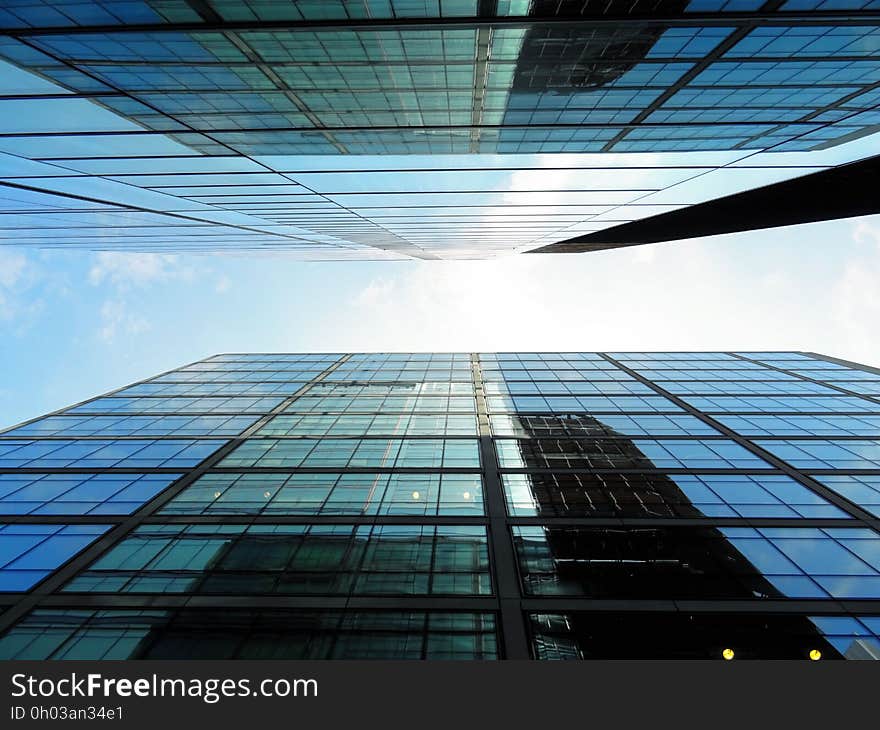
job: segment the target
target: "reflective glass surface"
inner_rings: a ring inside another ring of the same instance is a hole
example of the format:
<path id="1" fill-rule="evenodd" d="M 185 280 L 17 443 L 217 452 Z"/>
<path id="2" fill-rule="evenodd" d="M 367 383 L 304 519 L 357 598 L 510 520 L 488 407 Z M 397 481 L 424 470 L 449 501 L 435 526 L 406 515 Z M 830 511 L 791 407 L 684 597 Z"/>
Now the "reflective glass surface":
<path id="1" fill-rule="evenodd" d="M 214 610 L 159 610 L 36 610 L 0 640 L 0 659 L 189 659 L 196 656 L 213 659 L 496 659 L 498 653 L 495 619 L 491 613 L 446 612 L 360 612 L 279 610 L 271 611 Z"/>
<path id="2" fill-rule="evenodd" d="M 0 514 L 70 515 L 81 514 L 128 514 L 150 500 L 179 478 L 181 474 L 129 474 L 33 473 L 23 474 L 9 473 L 0 475 Z"/>
<path id="3" fill-rule="evenodd" d="M 651 0 L 507 0 L 489 5 L 472 0 L 247 0 L 12 0 L 0 6 L 0 179 L 0 242 L 99 249 L 249 251 L 283 250 L 319 260 L 483 258 L 532 248 L 863 158 L 876 151 L 879 28 L 874 3 Z M 62 245 L 54 231 L 67 231 Z"/>
<path id="4" fill-rule="evenodd" d="M 788 476 L 771 474 L 761 475 L 735 474 L 692 475 L 688 474 L 562 474 L 504 474 L 503 479 L 509 514 L 516 516 L 577 517 L 639 517 L 650 518 L 683 517 L 801 518 L 846 518 L 847 514 Z"/>
<path id="5" fill-rule="evenodd" d="M 10 439 L 0 441 L 0 468 L 61 468 L 68 467 L 101 468 L 120 467 L 133 468 L 156 467 L 181 468 L 195 466 L 223 445 L 225 441 L 207 440 L 196 441 L 174 440 L 146 440 L 142 439 L 120 440 L 48 440 L 42 441 Z"/>
<path id="6" fill-rule="evenodd" d="M 25 591 L 44 579 L 54 570 L 96 539 L 108 529 L 107 525 L 84 524 L 71 525 L 57 524 L 0 524 L 0 593 Z"/>
<path id="7" fill-rule="evenodd" d="M 249 439 L 220 462 L 220 466 L 233 468 L 248 467 L 272 467 L 279 468 L 300 467 L 360 467 L 431 468 L 443 467 L 478 468 L 480 464 L 477 443 L 474 439 L 344 439 L 322 440 L 303 438 L 287 440 L 267 439 Z"/>
<path id="8" fill-rule="evenodd" d="M 529 467 L 577 469 L 650 469 L 679 468 L 762 469 L 771 467 L 765 461 L 735 442 L 723 439 L 713 440 L 681 439 L 673 440 L 636 438 L 631 440 L 593 439 L 551 439 L 535 438 L 530 440 L 496 439 L 499 464 L 502 468 L 519 469 Z"/>
<path id="9" fill-rule="evenodd" d="M 161 510 L 163 514 L 362 515 L 370 514 L 405 515 L 483 515 L 483 495 L 480 474 L 332 474 L 271 474 L 225 473 L 204 475 L 177 496 Z"/>
<path id="10" fill-rule="evenodd" d="M 880 653 L 880 622 L 877 617 L 821 616 L 758 614 L 719 614 L 705 615 L 682 612 L 670 613 L 611 614 L 573 612 L 529 614 L 533 657 L 539 659 L 554 660 L 603 659 L 720 659 L 727 650 L 736 659 L 773 659 L 806 660 L 817 651 L 819 659 L 873 659 Z"/>
<path id="11" fill-rule="evenodd" d="M 720 659 L 725 648 L 740 658 L 803 659 L 815 650 L 828 659 L 879 658 L 880 594 L 880 399 L 870 391 L 878 373 L 865 366 L 801 352 L 593 352 L 381 353 L 232 353 L 215 355 L 0 433 L 0 593 L 7 594 L 0 616 L 0 658 L 305 658 L 591 659 L 610 658 Z M 678 47 L 709 42 L 698 34 Z M 503 610 L 525 599 L 522 612 Z"/>
<path id="12" fill-rule="evenodd" d="M 874 515 L 880 519 L 880 474 L 865 475 L 824 474 L 813 477 L 818 481 Z"/>
<path id="13" fill-rule="evenodd" d="M 801 598 L 880 599 L 880 535 L 872 530 L 843 528 L 706 528 L 684 527 L 616 528 L 567 528 L 513 527 L 524 592 L 528 595 L 563 595 L 608 598 L 656 599 Z"/>
<path id="14" fill-rule="evenodd" d="M 384 525 L 375 527 L 344 525 L 251 525 L 153 525 L 140 527 L 66 585 L 66 592 L 252 594 L 257 593 L 308 594 L 491 594 L 485 527 L 479 526 L 452 526 Z"/>

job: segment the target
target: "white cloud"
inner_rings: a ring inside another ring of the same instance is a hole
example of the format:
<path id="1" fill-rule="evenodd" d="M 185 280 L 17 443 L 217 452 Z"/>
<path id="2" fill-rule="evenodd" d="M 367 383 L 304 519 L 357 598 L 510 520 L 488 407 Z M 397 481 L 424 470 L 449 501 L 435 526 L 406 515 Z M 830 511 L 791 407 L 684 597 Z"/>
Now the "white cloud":
<path id="1" fill-rule="evenodd" d="M 152 327 L 147 319 L 134 311 L 130 300 L 133 288 L 144 289 L 156 284 L 174 282 L 192 282 L 195 278 L 195 267 L 185 263 L 182 257 L 172 254 L 121 252 L 108 251 L 96 253 L 87 277 L 93 286 L 109 285 L 113 293 L 111 298 L 104 301 L 100 309 L 100 324 L 97 331 L 97 338 L 109 344 L 125 337 L 131 338 L 147 331 Z"/>
<path id="2" fill-rule="evenodd" d="M 853 224 L 853 238 L 857 244 L 856 253 L 847 260 L 842 275 L 833 285 L 834 311 L 840 337 L 845 338 L 850 348 L 875 362 L 880 361 L 880 287 L 880 225 L 874 219 L 864 219 Z"/>
<path id="3" fill-rule="evenodd" d="M 863 223 L 853 231 L 859 243 L 839 241 L 841 223 L 668 243 L 578 255 L 525 254 L 488 261 L 412 263 L 396 276 L 379 275 L 354 295 L 348 317 L 324 324 L 332 348 L 439 350 L 497 350 L 784 349 L 811 350 L 867 362 L 880 362 L 880 227 Z"/>
<path id="4" fill-rule="evenodd" d="M 0 249 L 0 287 L 8 288 L 14 285 L 21 277 L 24 271 L 26 264 L 26 258 L 21 252 Z"/>
<path id="5" fill-rule="evenodd" d="M 182 265 L 179 256 L 171 254 L 120 252 L 108 252 L 98 252 L 88 275 L 90 283 L 97 286 L 107 281 L 121 289 L 137 286 L 142 287 L 150 283 L 172 280 L 190 280 L 194 274 L 193 269 Z"/>
<path id="6" fill-rule="evenodd" d="M 102 305 L 100 311 L 101 325 L 98 331 L 98 337 L 106 343 L 110 344 L 116 341 L 119 336 L 134 336 L 150 330 L 150 323 L 143 317 L 131 312 L 125 302 L 118 300 L 106 300 Z"/>
<path id="7" fill-rule="evenodd" d="M 0 249 L 0 320 L 8 321 L 14 319 L 21 308 L 17 295 L 17 291 L 22 284 L 26 274 L 27 258 L 21 252 Z"/>
<path id="8" fill-rule="evenodd" d="M 217 280 L 214 288 L 216 293 L 221 294 L 227 293 L 230 289 L 232 283 L 228 276 L 224 275 L 220 275 Z"/>
<path id="9" fill-rule="evenodd" d="M 380 277 L 370 281 L 366 287 L 356 294 L 355 299 L 355 304 L 356 308 L 374 308 L 392 303 L 395 293 L 395 283 L 389 279 Z"/>

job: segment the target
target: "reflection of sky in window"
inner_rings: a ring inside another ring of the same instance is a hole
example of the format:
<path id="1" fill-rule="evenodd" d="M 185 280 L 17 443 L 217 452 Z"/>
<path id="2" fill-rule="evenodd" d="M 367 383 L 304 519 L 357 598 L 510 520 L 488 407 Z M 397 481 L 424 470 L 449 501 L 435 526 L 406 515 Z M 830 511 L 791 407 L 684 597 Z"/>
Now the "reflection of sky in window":
<path id="1" fill-rule="evenodd" d="M 26 591 L 96 539 L 108 529 L 109 525 L 27 525 L 1 524 L 0 529 L 0 592 L 15 592 Z"/>

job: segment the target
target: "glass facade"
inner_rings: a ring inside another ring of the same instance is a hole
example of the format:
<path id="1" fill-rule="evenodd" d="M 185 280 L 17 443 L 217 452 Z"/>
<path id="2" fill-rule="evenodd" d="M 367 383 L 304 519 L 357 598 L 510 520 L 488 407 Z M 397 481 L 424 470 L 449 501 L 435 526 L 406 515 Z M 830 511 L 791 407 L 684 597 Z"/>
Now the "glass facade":
<path id="1" fill-rule="evenodd" d="M 639 658 L 880 659 L 880 398 L 873 392 L 880 370 L 807 352 L 522 353 L 224 354 L 206 359 L 0 432 L 0 658 L 287 658 L 578 659 Z"/>
<path id="2" fill-rule="evenodd" d="M 874 154 L 880 118 L 880 23 L 875 2 L 645 0 L 8 0 L 0 15 L 0 243 L 154 251 L 290 250 L 306 259 L 480 258 L 530 249 L 858 160 Z"/>

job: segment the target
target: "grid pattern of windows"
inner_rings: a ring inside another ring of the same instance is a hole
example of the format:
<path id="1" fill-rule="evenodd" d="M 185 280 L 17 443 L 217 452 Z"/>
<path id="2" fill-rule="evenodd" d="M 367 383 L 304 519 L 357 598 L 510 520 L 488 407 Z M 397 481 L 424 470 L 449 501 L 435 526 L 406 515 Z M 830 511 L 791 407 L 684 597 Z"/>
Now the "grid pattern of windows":
<path id="1" fill-rule="evenodd" d="M 134 435 L 147 436 L 235 436 L 256 422 L 256 418 L 245 416 L 96 416 L 77 417 L 73 416 L 50 416 L 33 422 L 7 433 L 21 437 L 44 436 L 106 436 L 110 437 Z"/>
<path id="2" fill-rule="evenodd" d="M 556 437 L 563 436 L 615 436 L 674 435 L 719 435 L 718 431 L 698 418 L 689 415 L 675 416 L 646 415 L 624 416 L 563 413 L 559 415 L 546 414 L 536 415 L 490 415 L 490 422 L 493 434 L 497 436 L 519 436 L 523 437 L 538 436 Z"/>
<path id="3" fill-rule="evenodd" d="M 527 595 L 580 595 L 597 598 L 689 599 L 698 598 L 825 598 L 858 599 L 875 597 L 880 589 L 880 535 L 868 529 L 770 528 L 694 528 L 690 527 L 579 528 L 514 527 L 514 535 L 524 590 Z"/>
<path id="4" fill-rule="evenodd" d="M 132 439 L 128 440 L 31 440 L 27 441 L 1 439 L 0 444 L 0 468 L 47 468 L 80 467 L 88 469 L 118 467 L 134 468 L 163 467 L 177 469 L 195 466 L 225 443 L 221 441 L 204 440 L 198 441 Z"/>
<path id="5" fill-rule="evenodd" d="M 0 592 L 15 592 L 27 590 L 50 574 L 55 569 L 72 557 L 106 531 L 107 527 L 100 525 L 24 524 L 0 524 Z"/>
<path id="6" fill-rule="evenodd" d="M 424 439 L 418 440 L 390 439 L 341 439 L 323 440 L 303 438 L 289 440 L 267 439 L 254 439 L 246 441 L 221 462 L 220 466 L 231 468 L 254 467 L 267 467 L 286 468 L 303 466 L 308 467 L 419 468 L 442 467 L 479 468 L 478 446 L 475 440 Z"/>
<path id="7" fill-rule="evenodd" d="M 497 442 L 499 465 L 506 469 L 519 469 L 535 466 L 547 468 L 586 469 L 666 469 L 670 468 L 711 469 L 755 469 L 770 468 L 769 464 L 742 446 L 730 440 L 681 439 L 677 440 L 649 439 L 606 440 L 592 439 L 546 439 L 536 438 L 528 440 L 506 440 Z"/>
<path id="8" fill-rule="evenodd" d="M 479 474 L 358 474 L 354 473 L 280 474 L 223 473 L 206 475 L 197 480 L 162 509 L 162 514 L 194 514 L 333 515 L 460 515 L 479 516 L 484 514 L 481 479 Z"/>
<path id="9" fill-rule="evenodd" d="M 138 250 L 289 250 L 305 260 L 483 258 L 527 250 L 703 201 L 709 196 L 739 192 L 858 159 L 865 154 L 850 142 L 877 132 L 880 31 L 876 1 L 796 0 L 781 3 L 753 0 L 509 0 L 492 3 L 461 0 L 10 0 L 0 6 L 0 111 L 0 241 L 56 247 L 58 227 L 66 230 L 64 246 Z M 244 363 L 268 368 L 286 360 L 304 373 L 321 359 L 278 358 Z"/>
<path id="10" fill-rule="evenodd" d="M 129 514 L 164 490 L 181 475 L 177 474 L 120 474 L 106 473 L 86 474 L 62 473 L 0 473 L 0 514 L 70 515 L 91 514 Z"/>
<path id="11" fill-rule="evenodd" d="M 634 517 L 657 518 L 667 517 L 808 518 L 847 518 L 846 513 L 786 475 L 712 474 L 554 474 L 504 474 L 503 481 L 508 509 L 511 515 L 524 516 L 575 517 Z"/>
<path id="12" fill-rule="evenodd" d="M 565 660 L 594 659 L 716 659 L 728 648 L 736 659 L 779 659 L 802 660 L 811 658 L 862 659 L 875 658 L 880 650 L 880 621 L 874 616 L 782 616 L 775 614 L 716 614 L 708 615 L 681 613 L 602 614 L 582 612 L 534 614 L 529 615 L 533 654 L 536 659 Z"/>
<path id="13" fill-rule="evenodd" d="M 359 612 L 278 610 L 274 611 L 192 610 L 179 611 L 73 610 L 36 610 L 0 641 L 0 659 L 188 659 L 198 655 L 218 659 L 495 659 L 498 655 L 495 618 L 491 613 L 453 612 Z"/>
<path id="14" fill-rule="evenodd" d="M 491 593 L 485 527 L 478 526 L 383 525 L 374 527 L 345 525 L 190 525 L 151 525 L 138 528 L 64 587 L 65 592 L 254 594 L 277 593 L 296 595 L 401 594 L 486 594 Z"/>
<path id="15" fill-rule="evenodd" d="M 225 354 L 215 356 L 0 433 L 0 658 L 441 658 L 466 659 L 715 658 L 732 646 L 738 658 L 803 658 L 816 649 L 826 658 L 880 658 L 880 398 L 865 390 L 880 371 L 808 353 L 762 352 Z M 198 608 L 180 608 L 189 596 L 198 596 Z M 124 608 L 102 597 L 125 594 Z"/>
<path id="16" fill-rule="evenodd" d="M 477 435 L 476 417 L 472 415 L 439 414 L 435 415 L 323 415 L 277 416 L 259 430 L 259 435 L 272 436 L 351 436 L 374 435 L 425 436 L 448 435 L 459 435 L 472 436 Z"/>

